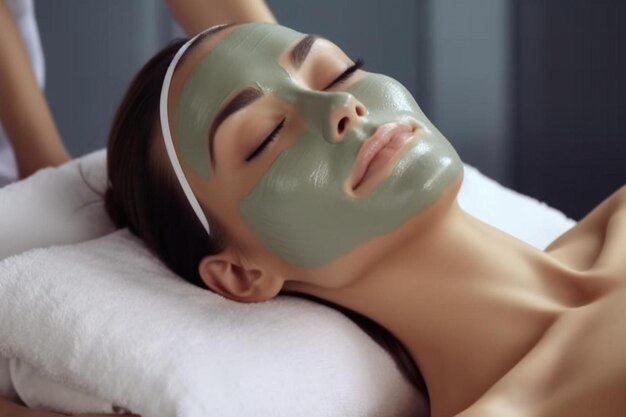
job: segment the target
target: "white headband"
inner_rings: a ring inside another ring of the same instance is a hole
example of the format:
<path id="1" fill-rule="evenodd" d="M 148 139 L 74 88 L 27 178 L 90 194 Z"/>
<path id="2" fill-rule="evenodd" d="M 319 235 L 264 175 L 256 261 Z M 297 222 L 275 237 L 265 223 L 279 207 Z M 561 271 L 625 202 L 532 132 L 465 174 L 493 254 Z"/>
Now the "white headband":
<path id="1" fill-rule="evenodd" d="M 185 176 L 179 161 L 174 147 L 170 129 L 167 106 L 169 95 L 169 89 L 172 77 L 178 62 L 190 45 L 199 37 L 220 27 L 225 26 L 225 24 L 219 24 L 211 27 L 199 33 L 185 43 L 178 51 L 170 63 L 164 78 L 160 96 L 160 120 L 165 147 L 172 167 L 175 173 L 180 185 L 186 196 L 189 203 L 208 234 L 210 235 L 210 228 L 206 217 Z"/>

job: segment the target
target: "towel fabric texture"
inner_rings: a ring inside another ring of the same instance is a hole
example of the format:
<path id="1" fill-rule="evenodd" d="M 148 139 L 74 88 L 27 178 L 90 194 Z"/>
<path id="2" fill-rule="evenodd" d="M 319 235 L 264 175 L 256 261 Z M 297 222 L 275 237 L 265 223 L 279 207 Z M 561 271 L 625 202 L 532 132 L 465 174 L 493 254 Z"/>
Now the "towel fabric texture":
<path id="1" fill-rule="evenodd" d="M 0 189 L 0 354 L 10 361 L 0 361 L 0 396 L 3 388 L 3 372 L 10 375 L 14 391 L 28 406 L 69 413 L 132 411 L 145 417 L 268 416 L 418 416 L 424 413 L 424 401 L 402 377 L 390 356 L 351 321 L 330 308 L 297 298 L 283 296 L 269 302 L 254 304 L 239 304 L 192 286 L 172 273 L 126 230 L 115 231 L 103 210 L 101 197 L 106 181 L 103 150 L 62 166 L 40 172 L 28 179 Z M 458 199 L 468 212 L 540 248 L 574 224 L 559 212 L 501 186 L 466 165 L 465 179 Z"/>

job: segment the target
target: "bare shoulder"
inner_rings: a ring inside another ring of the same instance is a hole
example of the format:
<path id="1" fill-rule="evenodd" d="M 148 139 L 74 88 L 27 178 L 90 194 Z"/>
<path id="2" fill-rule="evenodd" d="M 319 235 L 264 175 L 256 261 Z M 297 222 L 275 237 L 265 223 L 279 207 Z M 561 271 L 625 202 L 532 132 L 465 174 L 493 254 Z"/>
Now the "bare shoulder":
<path id="1" fill-rule="evenodd" d="M 626 228 L 620 226 L 626 216 L 626 185 L 621 187 L 596 207 L 571 229 L 556 239 L 546 248 L 546 252 L 575 269 L 586 270 L 592 267 L 607 243 L 606 239 L 608 234 L 612 234 L 615 241 L 626 240 Z"/>
<path id="2" fill-rule="evenodd" d="M 591 416 L 622 417 L 626 404 L 626 331 L 626 283 L 586 307 L 568 310 L 558 319 L 529 353 L 471 406 L 455 417 L 492 417 L 508 416 L 531 417 L 586 417 Z"/>
<path id="3" fill-rule="evenodd" d="M 613 194 L 606 200 L 614 199 L 613 203 L 611 203 L 615 205 L 615 211 L 626 212 L 626 184 L 621 187 Z"/>

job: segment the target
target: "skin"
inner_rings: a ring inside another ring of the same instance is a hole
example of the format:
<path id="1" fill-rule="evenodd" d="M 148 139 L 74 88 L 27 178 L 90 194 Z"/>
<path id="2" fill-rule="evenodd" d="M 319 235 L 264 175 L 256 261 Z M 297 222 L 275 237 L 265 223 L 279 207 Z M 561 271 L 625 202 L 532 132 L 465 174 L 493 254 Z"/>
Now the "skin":
<path id="1" fill-rule="evenodd" d="M 460 209 L 455 199 L 462 179 L 460 175 L 441 189 L 435 202 L 417 211 L 399 226 L 370 237 L 325 264 L 311 268 L 294 263 L 270 249 L 242 214 L 241 206 L 284 153 L 295 147 L 307 124 L 301 108 L 270 93 L 229 117 L 216 133 L 214 153 L 217 163 L 206 176 L 182 160 L 184 172 L 201 204 L 224 226 L 228 240 L 224 252 L 205 257 L 199 265 L 200 275 L 212 290 L 238 302 L 255 302 L 270 299 L 283 290 L 305 293 L 323 298 L 366 315 L 390 330 L 408 349 L 427 381 L 433 416 L 618 416 L 626 406 L 622 393 L 626 390 L 626 303 L 626 262 L 622 252 L 626 244 L 626 189 L 622 188 L 544 251 L 540 251 L 473 218 Z M 300 69 L 291 68 L 284 58 L 292 44 L 278 58 L 278 63 L 304 88 L 319 90 L 326 83 L 318 78 L 332 79 L 352 63 L 332 42 L 318 42 Z M 177 71 L 171 87 L 170 118 L 174 117 L 177 100 L 193 71 L 207 53 L 222 43 L 238 26 L 219 33 L 195 49 Z M 356 130 L 364 114 L 376 112 L 375 103 L 367 105 L 357 100 L 328 113 L 329 124 L 346 117 L 348 126 Z M 284 117 L 293 122 L 285 125 L 280 136 L 253 164 L 244 159 Z M 337 87 L 338 91 L 347 91 L 369 75 L 359 70 L 349 81 Z M 381 170 L 368 193 L 385 184 L 384 180 L 393 170 Z M 160 139 L 155 141 L 155 153 L 163 164 L 168 164 Z"/>
<path id="2" fill-rule="evenodd" d="M 41 168 L 60 165 L 69 160 L 69 155 L 62 142 L 44 95 L 38 84 L 19 31 L 5 2 L 0 0 L 0 77 L 0 120 L 13 149 L 20 178 L 28 177 Z"/>

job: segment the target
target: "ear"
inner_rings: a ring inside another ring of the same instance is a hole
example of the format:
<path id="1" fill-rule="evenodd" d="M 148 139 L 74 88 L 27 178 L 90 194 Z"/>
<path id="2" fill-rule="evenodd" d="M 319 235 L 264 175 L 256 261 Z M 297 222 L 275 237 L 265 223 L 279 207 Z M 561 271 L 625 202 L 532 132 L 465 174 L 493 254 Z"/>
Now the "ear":
<path id="1" fill-rule="evenodd" d="M 227 298 L 241 302 L 261 302 L 275 297 L 283 287 L 284 279 L 261 268 L 256 268 L 252 265 L 244 266 L 240 256 L 228 248 L 219 254 L 206 256 L 199 263 L 199 274 L 206 285 L 215 292 Z"/>

